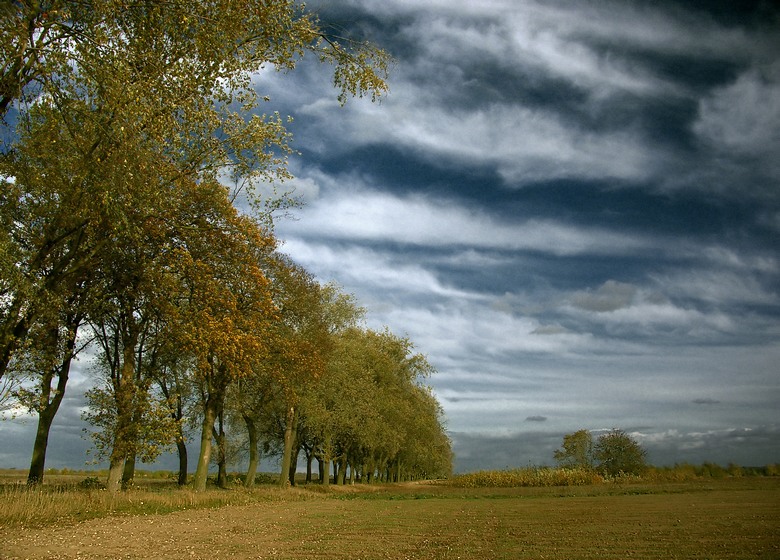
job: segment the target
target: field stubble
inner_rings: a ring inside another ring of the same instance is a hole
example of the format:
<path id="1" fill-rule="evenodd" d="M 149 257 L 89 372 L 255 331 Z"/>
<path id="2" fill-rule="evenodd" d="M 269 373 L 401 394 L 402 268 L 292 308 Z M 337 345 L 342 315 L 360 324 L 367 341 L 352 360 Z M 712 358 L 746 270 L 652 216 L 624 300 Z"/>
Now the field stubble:
<path id="1" fill-rule="evenodd" d="M 265 488 L 241 498 L 250 503 L 187 510 L 161 514 L 116 513 L 108 517 L 78 521 L 71 518 L 40 528 L 17 524 L 0 528 L 0 558 L 100 559 L 105 558 L 179 558 L 202 559 L 242 558 L 457 559 L 623 559 L 630 558 L 780 559 L 780 478 L 746 478 L 693 483 L 658 485 L 605 485 L 568 488 L 461 489 L 440 485 L 418 484 L 337 488 L 327 494 L 304 489 L 282 494 Z M 136 492 L 136 501 L 150 492 Z"/>

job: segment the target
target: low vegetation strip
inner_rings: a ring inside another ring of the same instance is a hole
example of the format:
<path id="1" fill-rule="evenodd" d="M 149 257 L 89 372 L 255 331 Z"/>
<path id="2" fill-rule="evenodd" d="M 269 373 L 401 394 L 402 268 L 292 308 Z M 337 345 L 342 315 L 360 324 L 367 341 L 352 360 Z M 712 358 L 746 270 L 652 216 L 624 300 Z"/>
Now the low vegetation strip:
<path id="1" fill-rule="evenodd" d="M 620 473 L 612 475 L 590 468 L 579 467 L 567 468 L 533 467 L 503 470 L 479 471 L 455 476 L 447 482 L 453 486 L 465 488 L 501 488 L 524 487 L 582 486 L 609 483 L 663 483 L 757 476 L 776 476 L 780 475 L 777 465 L 754 468 L 745 468 L 734 465 L 724 468 L 714 464 L 706 463 L 702 465 L 683 464 L 672 467 L 645 467 L 640 474 Z"/>
<path id="2" fill-rule="evenodd" d="M 573 469 L 551 468 L 526 468 L 500 471 L 481 471 L 457 476 L 452 479 L 451 484 L 458 487 L 468 488 L 491 487 L 497 488 L 518 487 L 580 486 L 604 483 L 604 477 L 592 470 L 577 468 Z"/>
<path id="3" fill-rule="evenodd" d="M 7 559 L 71 559 L 82 558 L 181 559 L 273 558 L 280 559 L 336 558 L 369 560 L 388 559 L 493 559 L 498 560 L 551 558 L 560 560 L 641 558 L 776 560 L 780 555 L 780 479 L 773 477 L 730 478 L 677 484 L 673 493 L 664 485 L 649 486 L 650 491 L 636 492 L 634 485 L 618 485 L 603 493 L 610 485 L 561 488 L 508 488 L 491 490 L 457 488 L 442 484 L 417 484 L 335 487 L 327 493 L 298 490 L 275 493 L 273 499 L 261 498 L 266 490 L 256 490 L 255 501 L 244 504 L 174 512 L 165 514 L 120 515 L 74 523 L 53 523 L 39 528 L 0 528 L 0 557 Z M 333 499 L 355 494 L 372 499 Z M 132 490 L 128 495 L 141 496 L 145 492 Z"/>

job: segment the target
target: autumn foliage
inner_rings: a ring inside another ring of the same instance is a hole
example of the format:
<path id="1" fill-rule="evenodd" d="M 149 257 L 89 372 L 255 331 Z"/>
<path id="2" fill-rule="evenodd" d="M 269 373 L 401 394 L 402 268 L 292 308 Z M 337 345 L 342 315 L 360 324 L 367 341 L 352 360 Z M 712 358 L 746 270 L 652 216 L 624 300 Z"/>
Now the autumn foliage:
<path id="1" fill-rule="evenodd" d="M 336 96 L 342 103 L 352 96 L 376 98 L 385 93 L 389 56 L 372 45 L 324 34 L 316 17 L 292 1 L 141 2 L 56 0 L 51 2 L 13 2 L 0 8 L 0 189 L 0 388 L 40 417 L 28 482 L 42 483 L 49 429 L 66 390 L 71 360 L 83 351 L 95 356 L 95 385 L 88 392 L 93 458 L 110 462 L 106 486 L 113 492 L 132 483 L 136 461 L 151 461 L 174 446 L 180 455 L 182 485 L 187 479 L 187 438 L 201 441 L 193 487 L 204 490 L 210 462 L 217 462 L 221 477 L 249 440 L 251 458 L 260 450 L 281 455 L 289 464 L 303 447 L 309 458 L 383 476 L 447 471 L 451 457 L 438 406 L 419 380 L 431 370 L 406 340 L 368 331 L 359 324 L 360 310 L 333 287 L 324 286 L 277 251 L 272 212 L 291 203 L 283 197 L 263 196 L 259 187 L 289 178 L 285 157 L 291 152 L 285 117 L 259 107 L 271 100 L 259 92 L 252 77 L 265 68 L 291 71 L 306 52 L 333 66 Z M 363 387 L 360 413 L 347 417 L 345 400 L 356 394 L 350 385 Z M 371 349 L 369 360 L 353 361 L 347 348 L 359 343 Z M 437 436 L 436 459 L 415 438 L 429 438 Z M 401 418 L 418 418 L 409 428 L 401 429 Z"/>

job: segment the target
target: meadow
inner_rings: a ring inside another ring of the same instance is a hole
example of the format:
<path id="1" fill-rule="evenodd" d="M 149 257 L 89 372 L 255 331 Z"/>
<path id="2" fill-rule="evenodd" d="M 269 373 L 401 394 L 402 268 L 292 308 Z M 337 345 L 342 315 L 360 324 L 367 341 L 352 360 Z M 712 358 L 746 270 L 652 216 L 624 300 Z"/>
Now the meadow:
<path id="1" fill-rule="evenodd" d="M 142 476 L 133 489 L 111 496 L 80 473 L 48 476 L 49 482 L 38 490 L 29 490 L 1 472 L 3 509 L 0 513 L 0 558 L 205 558 L 494 559 L 552 558 L 557 559 L 657 558 L 780 559 L 780 476 L 692 476 L 678 482 L 671 477 L 557 484 L 493 486 L 460 480 L 332 487 L 327 493 L 312 485 L 283 490 L 265 484 L 256 489 L 209 490 L 199 493 L 177 488 L 167 477 Z M 526 470 L 517 470 L 514 476 L 533 476 Z"/>

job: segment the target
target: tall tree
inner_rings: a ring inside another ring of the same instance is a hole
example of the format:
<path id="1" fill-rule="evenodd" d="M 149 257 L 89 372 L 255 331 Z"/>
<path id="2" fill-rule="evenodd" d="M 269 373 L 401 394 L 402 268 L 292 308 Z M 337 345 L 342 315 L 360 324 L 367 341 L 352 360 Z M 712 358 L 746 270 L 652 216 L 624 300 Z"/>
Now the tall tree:
<path id="1" fill-rule="evenodd" d="M 24 388 L 18 392 L 20 402 L 38 415 L 36 434 L 27 481 L 31 485 L 41 484 L 44 478 L 46 454 L 51 427 L 55 416 L 64 398 L 72 361 L 78 352 L 77 343 L 78 333 L 84 319 L 84 309 L 74 304 L 71 309 L 64 310 L 62 314 L 56 314 L 51 323 L 41 325 L 41 345 L 28 349 L 25 361 L 30 368 L 29 377 L 36 380 L 31 390 Z"/>
<path id="2" fill-rule="evenodd" d="M 582 429 L 570 434 L 564 435 L 561 449 L 555 450 L 554 454 L 554 458 L 560 467 L 577 467 L 589 469 L 593 467 L 593 439 L 590 431 Z"/>
<path id="3" fill-rule="evenodd" d="M 61 228 L 44 228 L 46 235 L 33 247 L 21 247 L 11 234 L 0 243 L 4 298 L 0 310 L 0 380 L 4 376 L 12 356 L 28 334 L 51 289 L 66 276 L 89 266 L 101 243 L 124 235 L 130 199 L 121 178 L 145 176 L 147 181 L 129 181 L 134 186 L 145 185 L 164 194 L 182 175 L 194 180 L 209 180 L 227 171 L 247 185 L 285 174 L 283 156 L 287 140 L 283 119 L 276 114 L 243 118 L 256 109 L 260 98 L 251 81 L 252 74 L 267 65 L 284 70 L 292 69 L 306 50 L 336 65 L 334 80 L 343 101 L 349 95 L 381 95 L 385 90 L 386 55 L 368 45 L 337 41 L 321 32 L 316 19 L 290 0 L 272 0 L 258 4 L 249 0 L 202 2 L 140 0 L 129 4 L 119 0 L 50 0 L 46 2 L 14 2 L 0 12 L 0 117 L 16 102 L 22 124 L 42 101 L 60 116 L 48 120 L 52 131 L 70 138 L 60 144 L 53 132 L 39 147 L 48 160 L 34 167 L 38 175 L 26 173 L 32 156 L 18 153 L 16 140 L 3 146 L 0 174 L 4 190 L 0 214 L 5 224 L 30 223 L 29 215 L 18 221 L 13 212 L 27 204 L 29 190 L 38 184 L 72 177 L 65 183 L 71 190 L 49 200 L 54 207 L 34 218 L 50 223 L 58 216 L 74 216 L 73 222 Z M 143 146 L 146 157 L 138 159 L 130 145 Z M 108 222 L 110 234 L 94 230 Z M 29 134 L 29 127 L 16 131 L 21 139 Z"/>
<path id="4" fill-rule="evenodd" d="M 192 367 L 190 356 L 184 355 L 176 348 L 171 343 L 170 337 L 163 337 L 164 344 L 159 349 L 158 363 L 149 372 L 167 404 L 169 416 L 174 423 L 174 431 L 173 435 L 179 461 L 179 467 L 177 481 L 179 486 L 185 486 L 188 481 L 188 459 L 187 438 L 185 426 L 185 420 L 193 411 L 195 400 L 194 395 L 195 391 L 190 374 Z"/>
<path id="5" fill-rule="evenodd" d="M 194 483 L 196 490 L 205 489 L 207 471 L 210 458 L 214 422 L 222 410 L 229 386 L 236 381 L 253 375 L 258 363 L 267 357 L 272 324 L 278 314 L 271 298 L 270 286 L 261 265 L 273 248 L 274 240 L 250 219 L 241 215 L 230 205 L 225 188 L 216 185 L 207 190 L 201 185 L 191 200 L 194 229 L 199 235 L 189 238 L 173 253 L 172 270 L 181 280 L 182 289 L 174 310 L 175 320 L 171 323 L 170 336 L 177 340 L 182 350 L 194 356 L 196 379 L 200 387 L 204 415 L 201 433 L 201 447 Z"/>
<path id="6" fill-rule="evenodd" d="M 73 280 L 113 261 L 103 251 L 118 244 L 128 250 L 146 240 L 138 231 L 137 213 L 147 216 L 182 183 L 212 181 L 226 171 L 249 187 L 261 180 L 285 175 L 283 155 L 288 141 L 283 121 L 278 115 L 243 117 L 256 110 L 259 98 L 251 83 L 251 73 L 268 64 L 290 70 L 307 49 L 336 64 L 335 83 L 343 96 L 384 92 L 385 54 L 360 44 L 348 48 L 319 32 L 317 21 L 288 0 L 273 0 L 260 6 L 250 1 L 158 2 L 147 0 L 130 4 L 114 0 L 52 0 L 48 2 L 13 2 L 0 12 L 0 117 L 16 102 L 19 113 L 17 139 L 2 146 L 0 217 L 5 227 L 0 240 L 0 378 L 5 375 L 11 359 L 53 301 L 66 299 Z M 124 332 L 120 403 L 132 401 L 133 352 L 140 330 L 131 301 L 125 296 L 123 316 Z M 138 289 L 132 274 L 126 274 L 128 293 Z"/>

